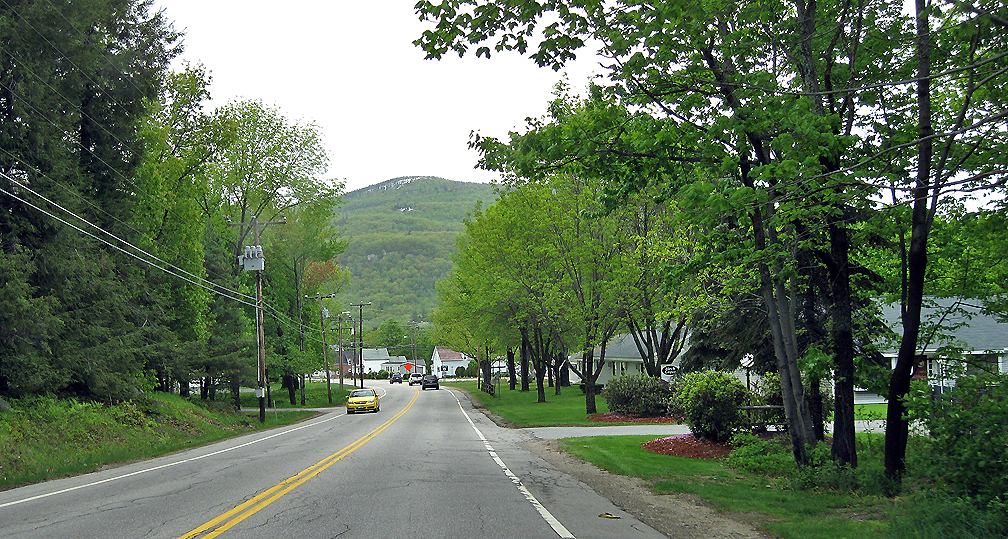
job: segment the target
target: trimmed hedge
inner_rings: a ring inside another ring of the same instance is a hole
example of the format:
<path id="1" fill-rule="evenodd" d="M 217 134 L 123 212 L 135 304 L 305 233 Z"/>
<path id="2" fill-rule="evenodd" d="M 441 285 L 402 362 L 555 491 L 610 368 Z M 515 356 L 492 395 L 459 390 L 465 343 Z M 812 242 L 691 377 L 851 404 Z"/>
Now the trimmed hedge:
<path id="1" fill-rule="evenodd" d="M 642 373 L 622 376 L 606 384 L 602 393 L 610 411 L 638 417 L 655 417 L 662 416 L 667 414 L 672 393 L 669 385 L 660 379 Z"/>

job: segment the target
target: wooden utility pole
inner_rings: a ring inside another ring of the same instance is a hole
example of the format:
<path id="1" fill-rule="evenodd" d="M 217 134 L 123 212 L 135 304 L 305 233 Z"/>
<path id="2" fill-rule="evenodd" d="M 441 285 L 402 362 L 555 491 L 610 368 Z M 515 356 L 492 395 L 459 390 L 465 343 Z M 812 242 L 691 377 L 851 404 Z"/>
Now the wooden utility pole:
<path id="1" fill-rule="evenodd" d="M 349 318 L 351 314 L 350 311 L 345 311 L 340 313 L 338 327 L 339 351 L 340 363 L 339 361 L 340 391 L 344 391 L 344 371 L 342 367 L 345 356 L 342 335 L 342 322 L 344 317 L 347 317 L 351 322 L 353 318 Z"/>
<path id="2" fill-rule="evenodd" d="M 227 223 L 231 226 L 251 227 L 255 242 L 253 246 L 245 246 L 244 255 L 239 257 L 239 261 L 245 270 L 256 270 L 256 311 L 258 354 L 258 386 L 256 393 L 260 406 L 260 422 L 265 423 L 266 396 L 266 379 L 264 326 L 264 316 L 262 286 L 262 272 L 264 268 L 264 259 L 260 241 L 260 226 L 265 226 L 273 224 L 286 224 L 285 218 L 281 216 L 282 221 L 258 222 L 257 217 L 253 215 L 250 223 Z"/>
<path id="3" fill-rule="evenodd" d="M 358 331 L 359 352 L 360 374 L 360 387 L 364 388 L 363 377 L 364 373 L 363 368 L 364 368 L 363 359 L 363 339 L 362 326 L 363 306 L 367 305 L 371 305 L 371 302 L 362 303 L 362 302 L 357 304 L 350 304 L 350 306 L 359 306 Z"/>

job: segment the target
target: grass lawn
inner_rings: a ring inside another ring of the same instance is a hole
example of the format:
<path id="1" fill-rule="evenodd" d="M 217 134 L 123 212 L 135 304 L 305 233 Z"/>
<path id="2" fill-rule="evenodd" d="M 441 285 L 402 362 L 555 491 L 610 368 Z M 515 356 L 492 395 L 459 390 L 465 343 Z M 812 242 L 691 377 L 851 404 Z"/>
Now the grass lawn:
<path id="1" fill-rule="evenodd" d="M 196 403 L 172 394 L 154 393 L 139 403 L 128 402 L 114 406 L 50 398 L 10 399 L 12 410 L 0 414 L 0 478 L 0 489 L 93 471 L 105 465 L 145 459 L 254 431 L 289 424 L 309 417 L 312 413 L 307 411 L 267 413 L 265 424 L 259 424 L 258 413 L 238 414 L 232 412 L 221 402 Z"/>
<path id="2" fill-rule="evenodd" d="M 328 400 L 327 382 L 306 382 L 305 387 L 305 406 L 300 405 L 300 388 L 296 392 L 295 405 L 290 404 L 288 391 L 281 388 L 280 382 L 270 383 L 270 392 L 276 408 L 313 408 L 336 407 L 344 406 L 349 392 L 353 389 L 350 380 L 345 380 L 344 388 L 341 392 L 338 378 L 331 384 L 332 400 L 332 405 Z M 242 408 L 258 408 L 259 404 L 254 392 L 242 392 L 240 396 Z M 364 385 L 375 384 L 375 380 L 366 380 Z M 226 393 L 227 397 L 232 394 Z"/>
<path id="3" fill-rule="evenodd" d="M 882 419 L 886 419 L 887 407 L 887 403 L 880 403 L 878 404 L 865 404 L 855 405 L 854 410 L 855 419 L 859 420 Z"/>
<path id="4" fill-rule="evenodd" d="M 440 385 L 455 387 L 466 390 L 474 400 L 490 411 L 505 418 L 516 427 L 559 426 L 581 425 L 586 426 L 612 425 L 617 423 L 590 421 L 586 413 L 586 398 L 577 386 L 563 387 L 559 396 L 554 394 L 555 388 L 546 388 L 546 403 L 537 403 L 538 397 L 537 391 L 534 386 L 530 391 L 510 390 L 507 385 L 502 383 L 500 391 L 495 397 L 479 390 L 476 381 L 454 381 L 445 378 Z M 597 413 L 605 413 L 609 411 L 605 400 L 601 396 L 595 395 Z"/>
<path id="5" fill-rule="evenodd" d="M 734 513 L 779 537 L 799 539 L 884 537 L 888 528 L 887 516 L 892 506 L 890 499 L 878 496 L 859 496 L 848 491 L 819 489 L 803 490 L 780 484 L 781 478 L 738 471 L 717 460 L 693 459 L 652 453 L 642 449 L 640 445 L 655 438 L 651 436 L 612 436 L 608 437 L 573 438 L 563 440 L 566 451 L 612 473 L 637 477 L 649 482 L 656 493 L 690 493 L 698 496 L 722 512 Z"/>

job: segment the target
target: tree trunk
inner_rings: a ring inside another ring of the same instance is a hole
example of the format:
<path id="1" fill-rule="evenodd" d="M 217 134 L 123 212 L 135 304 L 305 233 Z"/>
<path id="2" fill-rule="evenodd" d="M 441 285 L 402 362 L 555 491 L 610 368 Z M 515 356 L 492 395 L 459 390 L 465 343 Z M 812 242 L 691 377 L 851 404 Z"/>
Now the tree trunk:
<path id="1" fill-rule="evenodd" d="M 586 402 L 586 414 L 590 415 L 597 413 L 597 408 L 595 396 L 595 387 L 597 378 L 591 375 L 594 371 L 594 352 L 593 347 L 589 347 L 583 354 L 583 359 L 581 372 L 577 373 L 581 378 L 585 388 L 584 390 Z"/>
<path id="2" fill-rule="evenodd" d="M 562 385 L 561 376 L 561 370 L 564 364 L 564 354 L 558 353 L 551 361 L 554 373 L 554 394 L 558 396 L 561 395 L 561 389 Z"/>
<path id="3" fill-rule="evenodd" d="M 848 263 L 849 245 L 848 231 L 842 223 L 836 222 L 836 218 L 830 216 L 829 231 L 831 250 L 831 256 L 835 269 L 832 279 L 831 303 L 833 352 L 835 365 L 834 406 L 834 428 L 831 455 L 836 465 L 857 467 L 857 462 L 854 421 L 854 349 L 851 306 L 850 275 Z"/>
<path id="4" fill-rule="evenodd" d="M 928 204 L 931 187 L 930 181 L 933 152 L 933 132 L 930 97 L 931 43 L 926 0 L 916 0 L 917 50 L 918 67 L 917 71 L 919 136 L 917 180 L 913 193 L 914 199 L 912 215 L 910 246 L 907 254 L 906 299 L 902 317 L 903 333 L 898 353 L 896 365 L 891 375 L 888 394 L 887 419 L 885 439 L 885 471 L 890 478 L 899 479 L 905 469 L 905 457 L 908 434 L 908 423 L 904 418 L 903 398 L 908 394 L 917 348 L 924 283 L 927 261 L 927 241 L 931 226 L 931 220 Z"/>
<path id="5" fill-rule="evenodd" d="M 507 366 L 509 378 L 509 388 L 512 392 L 515 390 L 517 381 L 516 376 L 515 353 L 513 348 L 509 348 L 507 351 Z"/>
<path id="6" fill-rule="evenodd" d="M 240 385 L 238 381 L 237 376 L 230 381 L 230 386 L 235 407 L 236 411 L 241 409 L 240 391 Z"/>
<path id="7" fill-rule="evenodd" d="M 289 400 L 291 405 L 296 405 L 297 401 L 297 390 L 298 386 L 297 379 L 294 375 L 286 375 L 283 377 L 287 380 L 285 382 L 287 386 L 289 396 Z"/>
<path id="8" fill-rule="evenodd" d="M 522 327 L 521 332 L 522 339 L 520 352 L 521 372 L 521 391 L 526 392 L 530 391 L 529 371 L 530 351 L 531 347 L 526 329 Z"/>

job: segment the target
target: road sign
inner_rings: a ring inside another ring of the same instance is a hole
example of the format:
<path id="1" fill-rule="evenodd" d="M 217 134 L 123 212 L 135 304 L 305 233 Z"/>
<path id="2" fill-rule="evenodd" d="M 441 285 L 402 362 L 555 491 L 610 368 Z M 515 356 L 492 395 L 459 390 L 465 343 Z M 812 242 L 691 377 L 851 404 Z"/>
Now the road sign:
<path id="1" fill-rule="evenodd" d="M 410 363 L 406 363 L 404 366 L 407 371 L 411 371 L 411 370 L 413 367 L 414 366 Z"/>

